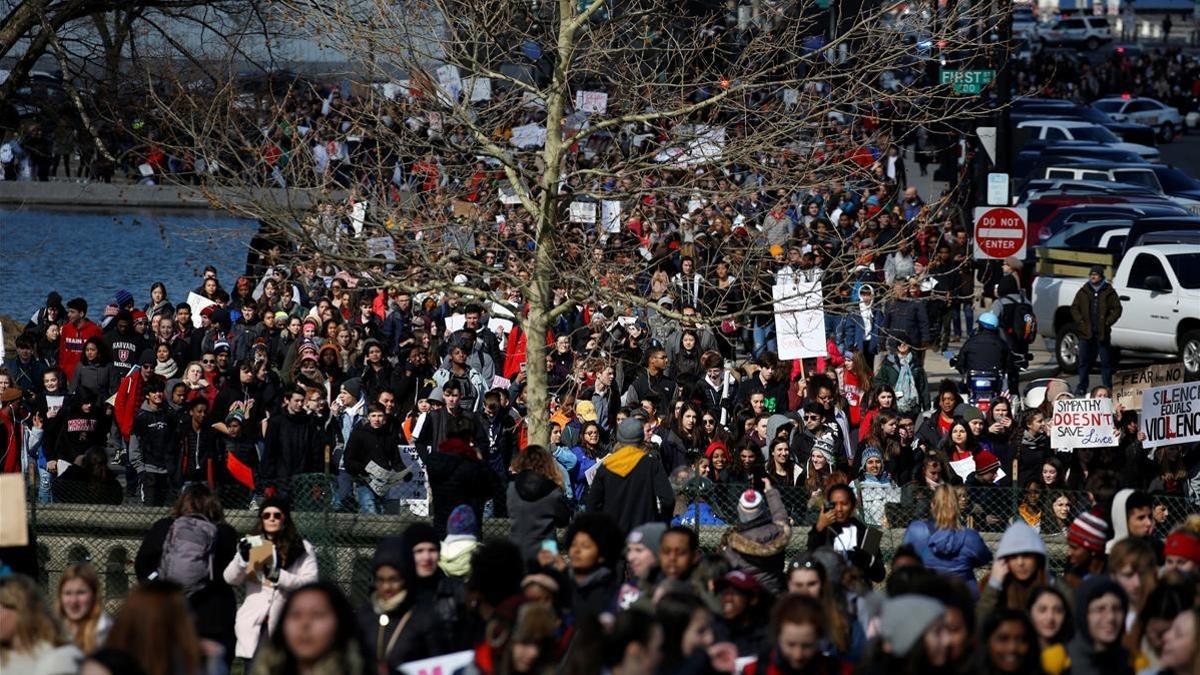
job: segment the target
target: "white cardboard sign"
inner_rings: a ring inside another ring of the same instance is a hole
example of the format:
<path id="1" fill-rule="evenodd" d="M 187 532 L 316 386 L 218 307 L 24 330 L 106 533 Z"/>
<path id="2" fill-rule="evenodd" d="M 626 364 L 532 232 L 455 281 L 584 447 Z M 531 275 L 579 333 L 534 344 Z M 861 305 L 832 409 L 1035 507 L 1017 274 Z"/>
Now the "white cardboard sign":
<path id="1" fill-rule="evenodd" d="M 576 91 L 575 102 L 576 109 L 582 112 L 591 113 L 602 114 L 606 112 L 607 102 L 607 93 L 601 92 L 578 90 L 580 91 Z"/>
<path id="2" fill-rule="evenodd" d="M 1108 447 L 1116 444 L 1115 425 L 1112 400 L 1108 398 L 1084 398 L 1080 399 L 1061 399 L 1054 401 L 1054 408 L 1050 428 L 1051 447 L 1057 450 Z"/>
<path id="3" fill-rule="evenodd" d="M 569 216 L 570 222 L 575 223 L 596 223 L 596 204 L 592 202 L 575 201 L 570 203 Z"/>
<path id="4" fill-rule="evenodd" d="M 1167 445 L 1191 443 L 1200 440 L 1200 382 L 1186 383 L 1148 389 L 1143 392 L 1141 427 L 1146 436 L 1143 447 L 1149 449 Z"/>
<path id="5" fill-rule="evenodd" d="M 828 356 L 826 340 L 822 288 L 820 281 L 776 284 L 772 289 L 779 359 L 786 360 Z"/>

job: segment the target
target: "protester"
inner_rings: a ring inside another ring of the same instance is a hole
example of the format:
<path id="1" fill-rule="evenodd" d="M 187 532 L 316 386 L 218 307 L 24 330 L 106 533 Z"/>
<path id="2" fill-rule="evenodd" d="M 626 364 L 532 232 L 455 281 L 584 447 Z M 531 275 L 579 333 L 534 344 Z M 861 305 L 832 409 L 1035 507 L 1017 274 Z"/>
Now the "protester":
<path id="1" fill-rule="evenodd" d="M 358 634 L 358 625 L 349 602 L 337 587 L 326 582 L 311 582 L 295 588 L 282 604 L 279 621 L 248 673 L 252 675 L 283 675 L 289 673 L 343 673 L 347 675 L 363 675 L 366 671 Z"/>
<path id="2" fill-rule="evenodd" d="M 11 575 L 0 581 L 0 668 L 6 672 L 54 675 L 70 675 L 76 672 L 82 654 L 79 648 L 66 637 L 44 603 L 33 579 L 20 575 Z"/>
<path id="3" fill-rule="evenodd" d="M 245 585 L 246 596 L 237 612 L 235 625 L 236 643 L 235 655 L 242 659 L 253 659 L 262 633 L 274 631 L 282 615 L 284 603 L 291 592 L 317 579 L 318 567 L 315 547 L 301 536 L 291 516 L 291 506 L 285 499 L 272 497 L 263 501 L 258 510 L 258 520 L 251 533 L 238 542 L 237 553 L 224 569 L 224 581 L 230 585 Z M 259 553 L 265 547 L 269 549 L 264 556 Z"/>
<path id="4" fill-rule="evenodd" d="M 199 675 L 216 670 L 223 671 L 223 655 L 218 645 L 216 649 L 207 648 L 197 634 L 194 621 L 188 611 L 182 589 L 176 584 L 164 581 L 149 581 L 141 584 L 132 591 L 117 615 L 106 642 L 106 647 L 128 653 L 146 675 Z"/>
<path id="5" fill-rule="evenodd" d="M 104 643 L 113 621 L 104 610 L 99 577 L 94 567 L 86 563 L 69 565 L 64 571 L 58 583 L 56 614 L 74 643 L 82 653 L 87 654 L 99 649 Z"/>

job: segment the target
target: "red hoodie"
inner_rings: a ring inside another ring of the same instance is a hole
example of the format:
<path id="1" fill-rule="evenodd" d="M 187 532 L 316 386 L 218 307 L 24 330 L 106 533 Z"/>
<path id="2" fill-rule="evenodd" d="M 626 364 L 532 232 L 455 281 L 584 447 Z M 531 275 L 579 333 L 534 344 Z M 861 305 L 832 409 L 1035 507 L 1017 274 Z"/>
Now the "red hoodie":
<path id="1" fill-rule="evenodd" d="M 70 381 L 78 364 L 81 359 L 85 342 L 92 337 L 99 338 L 103 335 L 100 326 L 85 318 L 77 329 L 70 321 L 62 326 L 59 350 L 59 365 L 63 370 L 66 376 L 66 381 Z"/>

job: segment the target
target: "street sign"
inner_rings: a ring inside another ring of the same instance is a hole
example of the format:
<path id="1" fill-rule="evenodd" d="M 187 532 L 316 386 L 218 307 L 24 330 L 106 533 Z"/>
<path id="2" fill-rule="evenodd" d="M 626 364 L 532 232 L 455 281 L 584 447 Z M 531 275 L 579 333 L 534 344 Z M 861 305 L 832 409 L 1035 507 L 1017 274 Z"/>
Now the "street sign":
<path id="1" fill-rule="evenodd" d="M 1000 260 L 1010 256 L 1023 257 L 1025 253 L 1027 240 L 1027 212 L 1026 208 L 1006 207 L 976 207 L 974 214 L 975 218 L 974 239 L 974 258 Z"/>
<path id="2" fill-rule="evenodd" d="M 995 70 L 953 70 L 941 69 L 940 74 L 940 84 L 952 84 L 955 93 L 964 94 L 979 94 L 990 83 L 995 79 Z"/>
<path id="3" fill-rule="evenodd" d="M 1010 202 L 1009 191 L 1009 175 L 1006 173 L 988 173 L 987 180 L 987 203 L 991 206 L 1008 206 Z"/>

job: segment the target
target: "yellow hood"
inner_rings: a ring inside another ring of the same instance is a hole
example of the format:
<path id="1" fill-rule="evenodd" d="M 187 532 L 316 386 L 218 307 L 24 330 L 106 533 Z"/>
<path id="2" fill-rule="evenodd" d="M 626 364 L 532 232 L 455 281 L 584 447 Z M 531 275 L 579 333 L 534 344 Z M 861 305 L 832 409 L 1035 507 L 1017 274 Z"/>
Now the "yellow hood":
<path id="1" fill-rule="evenodd" d="M 634 446 L 625 446 L 606 456 L 603 460 L 603 465 L 611 472 L 621 477 L 625 477 L 631 472 L 641 459 L 645 457 L 645 453 L 641 448 Z"/>

